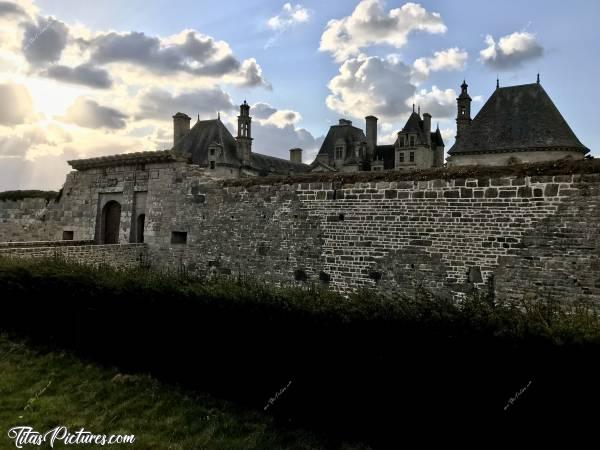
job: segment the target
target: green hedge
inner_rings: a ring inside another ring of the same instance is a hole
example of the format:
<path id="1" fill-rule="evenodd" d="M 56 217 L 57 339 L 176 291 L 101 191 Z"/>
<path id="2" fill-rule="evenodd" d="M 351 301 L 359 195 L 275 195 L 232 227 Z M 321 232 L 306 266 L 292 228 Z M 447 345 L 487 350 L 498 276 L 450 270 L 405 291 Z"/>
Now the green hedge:
<path id="1" fill-rule="evenodd" d="M 0 261 L 0 325 L 58 346 L 73 348 L 86 357 L 165 378 L 262 409 L 269 398 L 292 382 L 269 411 L 280 419 L 381 444 L 394 437 L 399 416 L 413 427 L 425 421 L 432 425 L 484 417 L 502 427 L 532 416 L 571 414 L 581 405 L 599 398 L 594 366 L 600 344 L 600 319 L 593 304 L 562 305 L 541 300 L 501 305 L 482 295 L 474 295 L 457 304 L 420 292 L 418 296 L 400 301 L 381 298 L 366 290 L 347 297 L 317 288 L 278 288 L 246 279 L 197 279 L 144 271 L 119 271 L 107 268 L 96 269 L 57 261 Z M 532 379 L 532 385 L 506 415 L 504 403 Z"/>

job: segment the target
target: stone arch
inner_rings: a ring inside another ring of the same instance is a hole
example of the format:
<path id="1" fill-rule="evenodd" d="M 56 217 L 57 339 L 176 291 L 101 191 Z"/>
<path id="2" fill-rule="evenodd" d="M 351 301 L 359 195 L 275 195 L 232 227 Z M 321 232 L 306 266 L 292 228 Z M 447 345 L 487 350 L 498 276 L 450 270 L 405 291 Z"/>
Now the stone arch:
<path id="1" fill-rule="evenodd" d="M 119 243 L 121 209 L 121 205 L 118 201 L 111 200 L 105 204 L 102 211 L 101 224 L 101 244 L 115 244 Z"/>

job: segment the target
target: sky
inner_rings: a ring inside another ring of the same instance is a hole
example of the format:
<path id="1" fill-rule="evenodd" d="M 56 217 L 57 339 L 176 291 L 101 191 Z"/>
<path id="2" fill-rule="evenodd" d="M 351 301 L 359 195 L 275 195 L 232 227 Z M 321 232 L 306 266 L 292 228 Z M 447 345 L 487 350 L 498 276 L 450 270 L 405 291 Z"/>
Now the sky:
<path id="1" fill-rule="evenodd" d="M 600 77 L 600 63 L 595 56 L 600 36 L 596 23 L 600 13 L 600 2 L 544 0 L 516 1 L 446 0 L 414 2 L 375 0 L 316 1 L 232 0 L 220 3 L 203 0 L 144 0 L 83 2 L 79 0 L 0 0 L 0 191 L 18 189 L 59 189 L 70 169 L 67 160 L 131 152 L 165 149 L 172 145 L 172 115 L 181 110 L 195 120 L 216 118 L 218 113 L 233 132 L 240 104 L 245 100 L 252 106 L 254 151 L 289 159 L 289 148 L 303 147 L 305 163 L 312 161 L 329 127 L 345 117 L 364 130 L 364 117 L 372 114 L 379 118 L 379 144 L 391 144 L 415 105 L 432 114 L 433 125 L 439 124 L 448 151 L 455 136 L 456 97 L 464 78 L 469 85 L 473 118 L 494 90 L 499 77 L 501 87 L 535 82 L 538 72 L 543 86 L 583 144 L 600 157 L 600 131 L 595 122 L 600 104 L 600 91 L 593 85 Z"/>

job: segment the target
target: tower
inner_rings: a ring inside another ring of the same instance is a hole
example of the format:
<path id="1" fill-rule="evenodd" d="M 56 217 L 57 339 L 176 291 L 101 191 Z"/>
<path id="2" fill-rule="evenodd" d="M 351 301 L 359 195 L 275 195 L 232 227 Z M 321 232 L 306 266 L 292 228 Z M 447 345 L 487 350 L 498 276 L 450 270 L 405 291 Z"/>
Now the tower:
<path id="1" fill-rule="evenodd" d="M 457 116 L 456 120 L 457 126 L 457 130 L 456 139 L 459 139 L 461 135 L 461 132 L 470 126 L 472 120 L 471 117 L 471 102 L 472 100 L 468 93 L 468 85 L 465 80 L 461 86 L 461 93 L 457 99 Z"/>
<path id="2" fill-rule="evenodd" d="M 251 116 L 249 115 L 250 107 L 244 99 L 244 103 L 240 107 L 240 114 L 238 117 L 238 134 L 236 138 L 236 152 L 238 158 L 242 163 L 244 165 L 250 162 L 251 149 L 252 145 L 251 128 Z"/>

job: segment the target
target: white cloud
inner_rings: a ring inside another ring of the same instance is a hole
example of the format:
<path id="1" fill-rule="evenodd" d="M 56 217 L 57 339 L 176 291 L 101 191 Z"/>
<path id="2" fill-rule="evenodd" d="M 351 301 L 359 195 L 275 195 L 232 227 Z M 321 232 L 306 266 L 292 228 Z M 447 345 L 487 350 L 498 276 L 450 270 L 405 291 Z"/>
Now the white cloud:
<path id="1" fill-rule="evenodd" d="M 415 80 L 420 81 L 426 79 L 430 74 L 430 72 L 434 72 L 446 70 L 449 71 L 461 71 L 465 69 L 466 64 L 468 57 L 468 52 L 456 47 L 434 52 L 434 56 L 429 58 L 418 58 L 413 64 L 415 75 Z"/>
<path id="2" fill-rule="evenodd" d="M 281 31 L 289 28 L 297 24 L 308 22 L 311 16 L 310 11 L 306 8 L 299 4 L 293 5 L 290 3 L 285 3 L 280 13 L 270 18 L 267 22 L 268 27 L 277 31 Z"/>
<path id="3" fill-rule="evenodd" d="M 24 86 L 19 84 L 8 83 L 6 84 L 0 84 L 0 109 L 0 125 L 15 125 L 24 123 L 33 118 L 34 114 L 32 97 L 28 89 Z"/>
<path id="4" fill-rule="evenodd" d="M 524 32 L 515 32 L 509 35 L 501 37 L 497 43 L 491 35 L 486 35 L 485 42 L 489 46 L 480 51 L 481 61 L 487 66 L 494 69 L 503 70 L 508 70 L 520 66 L 525 62 L 542 56 L 544 49 L 538 42 L 534 34 L 522 31 Z"/>
<path id="5" fill-rule="evenodd" d="M 416 93 L 413 99 L 409 99 L 407 102 L 407 107 L 413 103 L 420 106 L 422 114 L 426 112 L 432 115 L 434 119 L 448 118 L 453 117 L 456 113 L 456 103 L 457 93 L 452 89 L 441 90 L 434 85 L 429 92 L 425 88 Z"/>
<path id="6" fill-rule="evenodd" d="M 78 98 L 69 108 L 66 115 L 61 119 L 67 122 L 73 123 L 85 128 L 97 128 L 120 129 L 125 128 L 127 116 L 116 109 L 100 105 L 94 100 L 83 98 Z"/>
<path id="7" fill-rule="evenodd" d="M 360 119 L 372 114 L 384 120 L 393 120 L 402 117 L 409 109 L 406 104 L 406 100 L 413 97 L 416 87 L 411 81 L 411 68 L 392 55 L 384 58 L 359 55 L 359 57 L 347 60 L 339 69 L 339 74 L 330 81 L 328 86 L 332 93 L 326 98 L 326 103 L 329 108 L 343 115 L 348 115 Z"/>
<path id="8" fill-rule="evenodd" d="M 384 9 L 385 0 L 362 0 L 350 16 L 341 19 L 329 21 L 321 37 L 320 51 L 329 52 L 340 62 L 357 55 L 365 48 L 373 45 L 386 44 L 398 48 L 405 46 L 409 34 L 414 31 L 424 31 L 430 33 L 445 33 L 447 29 L 439 13 L 430 13 L 419 4 L 407 3 L 399 8 L 393 9 L 386 13 Z"/>

